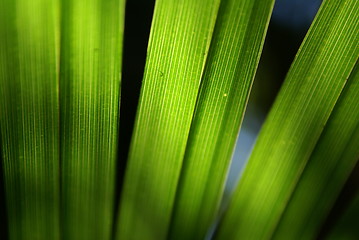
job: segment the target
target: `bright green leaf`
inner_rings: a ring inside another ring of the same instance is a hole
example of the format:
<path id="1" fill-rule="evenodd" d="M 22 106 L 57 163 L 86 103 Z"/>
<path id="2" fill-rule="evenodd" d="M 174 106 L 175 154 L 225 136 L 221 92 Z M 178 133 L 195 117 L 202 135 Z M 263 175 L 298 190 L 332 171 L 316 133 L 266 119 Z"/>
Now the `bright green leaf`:
<path id="1" fill-rule="evenodd" d="M 10 240 L 57 240 L 60 236 L 59 213 L 59 105 L 58 97 L 59 41 L 60 24 L 59 19 L 59 0 L 1 0 L 0 5 L 0 121 L 4 176 L 6 193 L 9 236 Z"/>
<path id="2" fill-rule="evenodd" d="M 221 3 L 203 76 L 200 90 L 188 140 L 174 212 L 171 229 L 170 239 L 204 239 L 207 232 L 213 221 L 219 206 L 230 161 L 248 98 L 254 76 L 260 57 L 265 35 L 274 1 L 270 0 L 229 0 L 225 0 Z"/>
<path id="3" fill-rule="evenodd" d="M 359 25 L 357 20 L 359 16 L 359 2 L 355 0 L 325 0 L 322 5 L 316 18 L 299 51 L 276 101 L 262 129 L 250 159 L 217 234 L 217 239 L 269 239 L 273 233 L 278 222 L 302 172 L 317 142 L 352 69 L 358 59 Z"/>
<path id="4" fill-rule="evenodd" d="M 359 158 L 359 67 L 357 65 L 333 111 L 313 153 L 308 162 L 284 213 L 274 236 L 274 239 L 281 239 L 285 238 L 296 239 L 315 239 L 320 228 L 334 204 L 352 170 Z"/>
<path id="5" fill-rule="evenodd" d="M 137 115 L 129 156 L 119 210 L 119 220 L 117 232 L 117 239 L 137 239 L 141 240 L 152 239 L 158 240 L 165 239 L 167 234 L 179 176 L 200 83 L 202 73 L 210 42 L 219 5 L 219 0 L 158 0 L 156 2 L 150 36 L 146 65 Z"/>
<path id="6" fill-rule="evenodd" d="M 62 0 L 61 54 L 60 105 L 60 114 L 62 177 L 62 234 L 64 239 L 84 239 L 105 240 L 110 239 L 113 221 L 115 176 L 117 152 L 121 64 L 124 15 L 124 0 L 110 0 L 106 1 L 98 0 Z"/>

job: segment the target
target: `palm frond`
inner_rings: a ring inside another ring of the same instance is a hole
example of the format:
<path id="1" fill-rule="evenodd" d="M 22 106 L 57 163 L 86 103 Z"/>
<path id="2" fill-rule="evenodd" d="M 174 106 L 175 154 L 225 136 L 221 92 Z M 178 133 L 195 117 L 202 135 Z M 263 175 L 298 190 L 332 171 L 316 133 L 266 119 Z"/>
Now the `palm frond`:
<path id="1" fill-rule="evenodd" d="M 62 0 L 62 18 L 60 100 L 61 133 L 62 193 L 61 197 L 62 217 L 62 234 L 64 239 L 110 239 L 112 230 L 114 206 L 115 175 L 117 156 L 120 87 L 123 30 L 124 18 L 124 0 L 103 1 L 99 0 L 80 0 L 76 1 L 68 0 Z"/>
<path id="2" fill-rule="evenodd" d="M 119 210 L 119 220 L 117 232 L 117 239 L 165 239 L 167 234 L 179 176 L 200 83 L 201 78 L 218 10 L 219 0 L 160 0 L 156 1 L 149 42 L 147 59 L 139 104 L 121 198 Z"/>
<path id="3" fill-rule="evenodd" d="M 224 185 L 231 157 L 245 109 L 262 48 L 274 1 L 270 0 L 262 1 L 232 0 L 222 1 L 220 7 L 204 72 L 202 77 L 201 86 L 187 143 L 183 166 L 175 204 L 170 235 L 169 239 L 204 239 L 207 232 L 216 215 L 223 192 Z"/>
<path id="4" fill-rule="evenodd" d="M 10 239 L 22 239 L 37 240 L 60 239 L 59 210 L 59 106 L 58 94 L 59 74 L 59 39 L 60 35 L 59 8 L 59 0 L 35 0 L 31 1 L 17 0 L 2 0 L 0 6 L 0 121 L 4 177 Z"/>
<path id="5" fill-rule="evenodd" d="M 357 106 L 359 101 L 359 68 L 357 64 L 350 77 L 337 103 L 309 160 L 285 209 L 274 235 L 275 239 L 289 238 L 308 239 L 315 239 L 323 223 L 338 197 L 340 192 L 358 160 L 359 152 L 359 107 Z"/>
<path id="6" fill-rule="evenodd" d="M 359 25 L 357 21 L 359 13 L 359 2 L 355 0 L 347 0 L 343 1 L 327 0 L 323 4 L 301 47 L 287 76 L 285 82 L 263 127 L 240 182 L 235 192 L 227 212 L 217 234 L 217 239 L 267 239 L 271 237 L 300 176 L 310 157 L 339 96 L 358 58 L 359 50 L 357 45 L 359 38 Z"/>

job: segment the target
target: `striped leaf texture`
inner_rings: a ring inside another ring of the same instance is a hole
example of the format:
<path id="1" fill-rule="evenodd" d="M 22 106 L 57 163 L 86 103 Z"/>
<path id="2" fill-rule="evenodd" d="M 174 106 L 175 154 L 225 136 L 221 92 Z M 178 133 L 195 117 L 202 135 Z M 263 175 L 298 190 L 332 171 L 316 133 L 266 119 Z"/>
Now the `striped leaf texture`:
<path id="1" fill-rule="evenodd" d="M 246 106 L 254 76 L 257 68 L 274 1 L 270 0 L 261 1 L 243 0 L 225 0 L 221 3 L 204 72 L 202 77 L 201 86 L 186 148 L 180 182 L 177 193 L 169 239 L 204 239 L 208 230 L 216 217 L 224 186 L 232 154 Z"/>
<path id="2" fill-rule="evenodd" d="M 217 233 L 217 239 L 270 239 L 303 171 L 311 155 L 348 78 L 358 58 L 359 52 L 358 44 L 359 30 L 359 25 L 357 20 L 359 16 L 359 2 L 355 0 L 325 0 L 322 5 L 288 73 L 284 84 L 262 129 L 245 170 Z"/>
<path id="3" fill-rule="evenodd" d="M 62 190 L 61 202 L 62 210 L 62 233 L 64 239 L 97 239 L 106 240 L 111 238 L 111 234 L 113 222 L 115 181 L 115 175 L 117 156 L 120 87 L 121 73 L 122 43 L 124 19 L 124 0 L 79 0 L 75 1 L 62 0 L 61 53 L 60 104 L 61 156 L 62 172 L 61 176 Z"/>
<path id="4" fill-rule="evenodd" d="M 146 64 L 134 130 L 120 203 L 117 234 L 117 239 L 153 239 L 160 240 L 166 238 L 169 227 L 176 191 L 189 131 L 195 106 L 201 78 L 218 10 L 219 0 L 157 0 L 155 6 L 147 54 Z"/>
<path id="5" fill-rule="evenodd" d="M 312 154 L 293 193 L 274 235 L 274 239 L 292 238 L 293 239 L 315 239 L 323 223 L 339 195 L 341 190 L 352 171 L 359 158 L 359 73 L 357 64 L 342 93 Z"/>
<path id="6" fill-rule="evenodd" d="M 3 166 L 9 230 L 9 239 L 14 240 L 37 240 L 60 239 L 59 208 L 59 101 L 58 97 L 59 73 L 59 57 L 60 43 L 59 0 L 1 0 L 0 5 L 0 117 L 1 138 L 3 157 Z"/>

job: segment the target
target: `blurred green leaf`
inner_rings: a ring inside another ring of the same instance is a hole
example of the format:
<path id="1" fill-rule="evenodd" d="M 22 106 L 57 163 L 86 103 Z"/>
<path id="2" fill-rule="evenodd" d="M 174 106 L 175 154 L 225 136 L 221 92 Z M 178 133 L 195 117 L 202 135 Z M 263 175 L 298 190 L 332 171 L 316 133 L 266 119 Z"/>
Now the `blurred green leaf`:
<path id="1" fill-rule="evenodd" d="M 341 216 L 339 220 L 332 230 L 331 230 L 327 239 L 330 240 L 357 240 L 359 235 L 359 230 L 358 226 L 359 218 L 359 194 L 358 192 L 355 198 L 344 213 L 343 216 Z"/>

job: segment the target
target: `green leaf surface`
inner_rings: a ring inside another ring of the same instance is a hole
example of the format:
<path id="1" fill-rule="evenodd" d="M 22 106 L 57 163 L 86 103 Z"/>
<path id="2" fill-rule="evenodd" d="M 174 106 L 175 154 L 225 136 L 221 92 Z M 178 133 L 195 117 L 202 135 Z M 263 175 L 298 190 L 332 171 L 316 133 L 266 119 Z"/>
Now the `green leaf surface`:
<path id="1" fill-rule="evenodd" d="M 115 175 L 117 156 L 120 86 L 122 47 L 124 16 L 124 0 L 110 0 L 106 1 L 98 0 L 62 0 L 61 53 L 61 64 L 60 95 L 62 183 L 62 233 L 64 239 L 91 239 L 110 240 L 113 222 Z"/>
<path id="2" fill-rule="evenodd" d="M 177 193 L 169 239 L 204 239 L 216 215 L 221 198 L 228 169 L 234 147 L 247 102 L 250 90 L 263 45 L 265 35 L 274 1 L 270 0 L 259 0 L 255 1 L 249 0 L 225 0 L 221 3 L 203 76 L 200 90 L 188 140 L 180 181 L 179 188 Z"/>
<path id="3" fill-rule="evenodd" d="M 332 240 L 357 240 L 359 235 L 359 230 L 358 226 L 359 218 L 359 193 L 357 193 L 355 198 L 354 198 L 352 202 L 344 213 L 339 219 L 339 220 L 330 232 L 328 237 L 325 239 Z"/>
<path id="4" fill-rule="evenodd" d="M 216 239 L 270 239 L 290 197 L 303 170 L 312 153 L 339 96 L 358 58 L 359 52 L 358 44 L 359 40 L 359 2 L 355 0 L 325 0 L 306 37 L 287 76 L 284 84 L 266 121 L 241 179 L 217 233 Z"/>
<path id="5" fill-rule="evenodd" d="M 346 85 L 341 96 L 336 105 L 312 155 L 300 179 L 277 228 L 273 238 L 278 239 L 288 238 L 293 239 L 316 239 L 319 230 L 339 195 L 341 190 L 352 171 L 356 163 L 359 159 L 359 99 L 359 69 L 358 63 Z"/>
<path id="6" fill-rule="evenodd" d="M 14 240 L 57 240 L 60 236 L 59 213 L 59 105 L 58 97 L 59 70 L 59 33 L 60 29 L 59 14 L 59 0 L 1 0 L 0 5 L 0 121 L 4 177 L 6 196 L 9 231 L 9 239 Z"/>
<path id="7" fill-rule="evenodd" d="M 150 36 L 145 70 L 138 109 L 121 198 L 117 234 L 117 239 L 137 239 L 141 240 L 152 239 L 160 240 L 165 239 L 168 231 L 179 176 L 200 83 L 202 73 L 210 42 L 219 5 L 219 0 L 158 0 L 156 2 Z"/>

